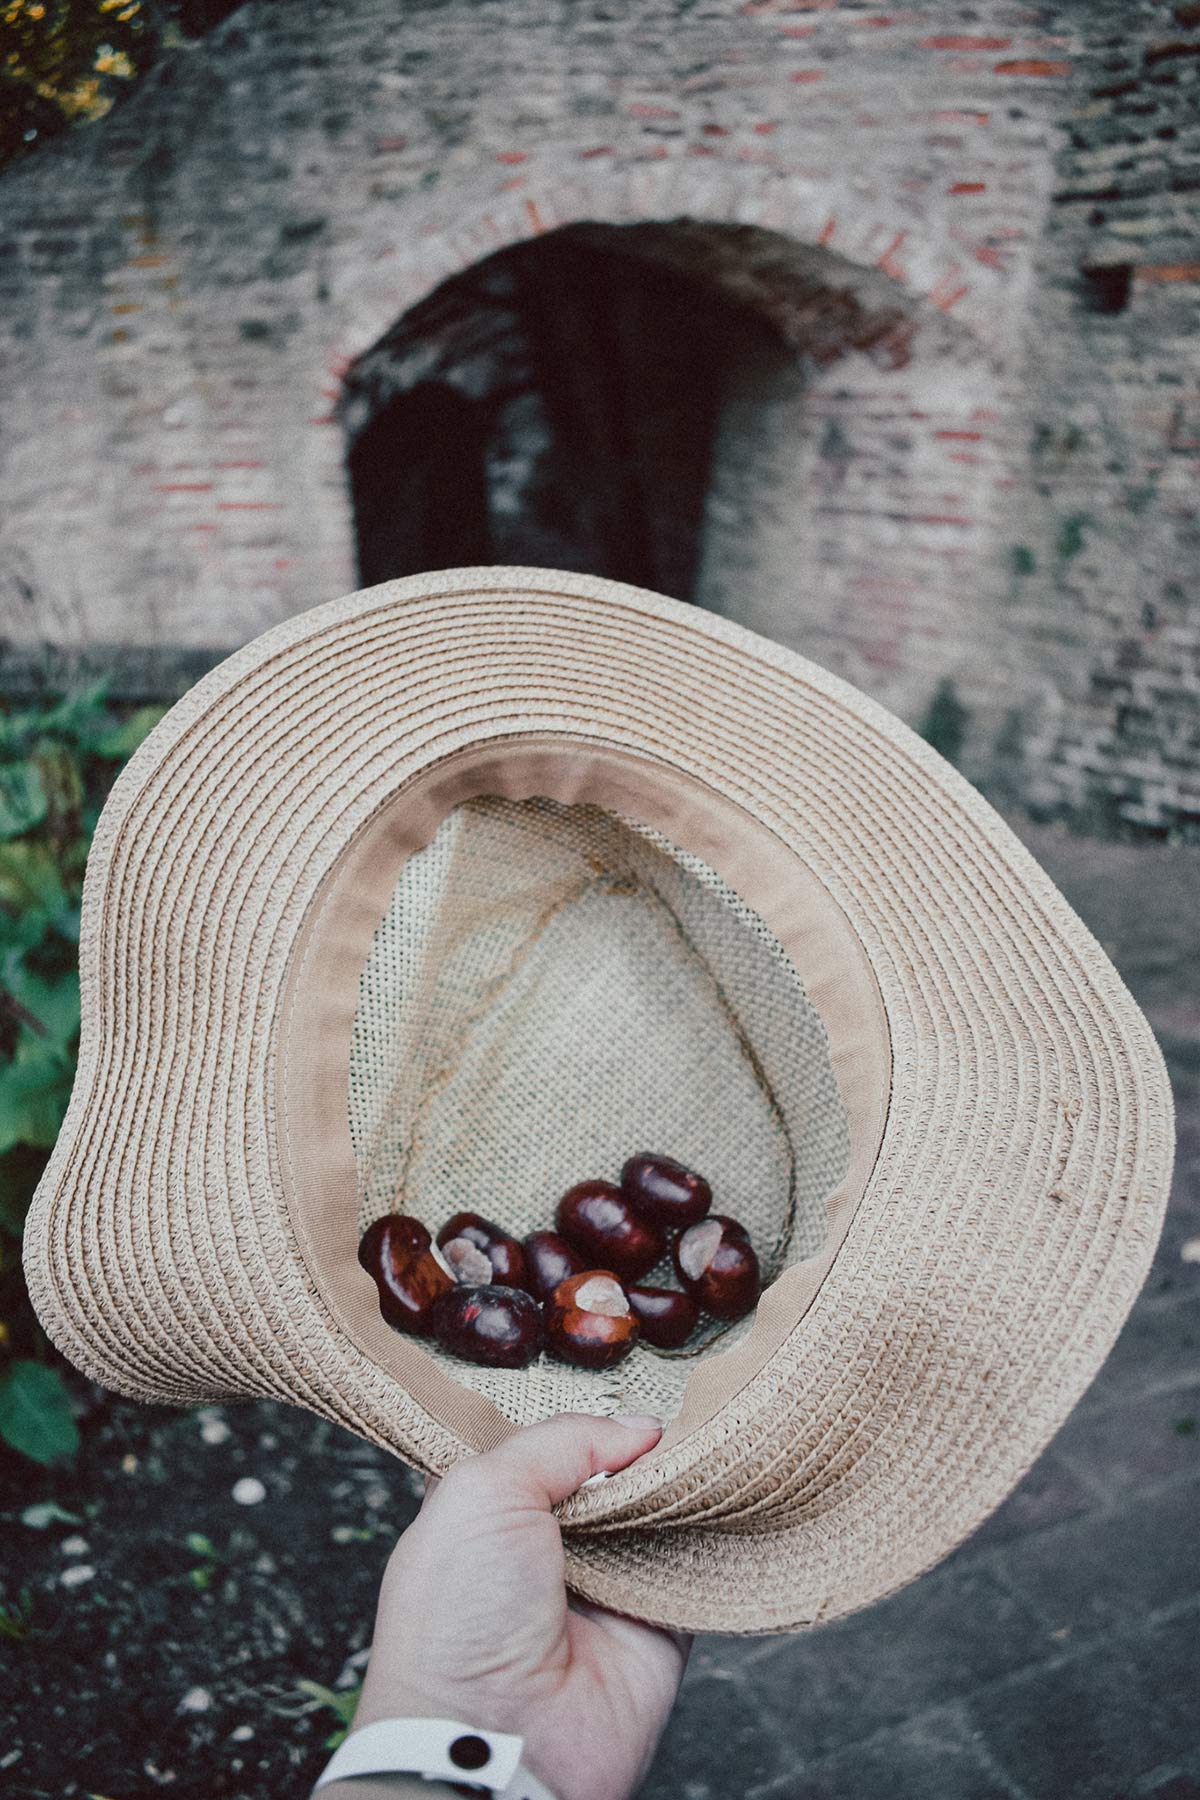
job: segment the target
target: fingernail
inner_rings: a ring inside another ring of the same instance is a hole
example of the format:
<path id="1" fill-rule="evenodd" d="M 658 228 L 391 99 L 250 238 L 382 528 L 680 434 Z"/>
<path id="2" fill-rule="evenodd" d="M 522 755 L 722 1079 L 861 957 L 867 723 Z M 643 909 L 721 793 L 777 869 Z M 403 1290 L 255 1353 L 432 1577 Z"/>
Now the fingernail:
<path id="1" fill-rule="evenodd" d="M 614 1422 L 631 1429 L 642 1432 L 663 1429 L 663 1420 L 658 1416 L 646 1414 L 623 1414 L 614 1416 Z"/>

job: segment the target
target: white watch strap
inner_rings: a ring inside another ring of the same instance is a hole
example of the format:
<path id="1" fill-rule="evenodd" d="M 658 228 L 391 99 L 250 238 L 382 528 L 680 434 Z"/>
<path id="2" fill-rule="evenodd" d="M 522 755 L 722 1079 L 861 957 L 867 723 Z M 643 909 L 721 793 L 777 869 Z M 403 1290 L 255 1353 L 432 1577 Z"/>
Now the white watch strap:
<path id="1" fill-rule="evenodd" d="M 378 1774 L 411 1773 L 433 1780 L 475 1784 L 503 1800 L 555 1800 L 549 1789 L 520 1765 L 523 1738 L 481 1729 L 455 1720 L 418 1718 L 380 1720 L 351 1732 L 339 1747 L 315 1784 L 314 1793 L 333 1781 Z"/>

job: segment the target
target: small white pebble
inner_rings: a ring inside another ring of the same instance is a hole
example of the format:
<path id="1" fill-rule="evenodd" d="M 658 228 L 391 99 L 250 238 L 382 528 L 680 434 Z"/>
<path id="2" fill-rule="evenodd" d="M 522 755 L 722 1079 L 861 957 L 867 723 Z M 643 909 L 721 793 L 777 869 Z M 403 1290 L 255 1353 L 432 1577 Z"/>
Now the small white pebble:
<path id="1" fill-rule="evenodd" d="M 90 1547 L 87 1541 L 81 1535 L 74 1535 L 62 1541 L 60 1548 L 63 1553 L 70 1556 L 74 1556 L 86 1554 Z"/>
<path id="2" fill-rule="evenodd" d="M 60 1577 L 60 1584 L 69 1588 L 78 1586 L 92 1579 L 96 1573 L 93 1566 L 86 1564 L 75 1564 L 65 1570 Z"/>
<path id="3" fill-rule="evenodd" d="M 202 1420 L 200 1427 L 200 1434 L 203 1441 L 207 1444 L 216 1446 L 223 1444 L 229 1440 L 232 1434 L 228 1425 L 221 1418 L 207 1417 Z"/>
<path id="4" fill-rule="evenodd" d="M 1181 1247 L 1180 1255 L 1182 1261 L 1190 1263 L 1200 1263 L 1200 1237 L 1195 1237 L 1185 1241 Z"/>
<path id="5" fill-rule="evenodd" d="M 244 1742 L 252 1740 L 254 1736 L 254 1728 L 248 1724 L 242 1724 L 233 1729 L 230 1735 L 231 1740 L 237 1742 Z"/>
<path id="6" fill-rule="evenodd" d="M 200 1713 L 208 1711 L 212 1704 L 212 1697 L 209 1691 L 199 1686 L 194 1686 L 185 1694 L 180 1703 L 179 1710 L 183 1712 Z"/>
<path id="7" fill-rule="evenodd" d="M 248 1506 L 259 1504 L 266 1498 L 266 1487 L 257 1477 L 242 1477 L 231 1488 L 232 1499 L 239 1505 Z"/>

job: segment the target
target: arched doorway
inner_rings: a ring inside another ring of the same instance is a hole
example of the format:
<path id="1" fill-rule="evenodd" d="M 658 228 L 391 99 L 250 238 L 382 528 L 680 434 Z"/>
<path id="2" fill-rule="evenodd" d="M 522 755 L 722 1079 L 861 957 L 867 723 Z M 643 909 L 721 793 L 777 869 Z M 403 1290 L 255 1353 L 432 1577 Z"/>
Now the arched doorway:
<path id="1" fill-rule="evenodd" d="M 987 412 L 995 378 L 974 337 L 884 273 L 760 227 L 683 219 L 622 226 L 579 222 L 503 249 L 448 280 L 406 313 L 347 370 L 342 404 L 362 584 L 432 568 L 490 562 L 569 568 L 607 575 L 706 606 L 803 650 L 917 719 L 939 680 L 986 640 L 989 614 L 981 571 L 989 522 L 988 471 L 973 416 Z M 962 617 L 961 638 L 929 652 L 950 603 Z"/>

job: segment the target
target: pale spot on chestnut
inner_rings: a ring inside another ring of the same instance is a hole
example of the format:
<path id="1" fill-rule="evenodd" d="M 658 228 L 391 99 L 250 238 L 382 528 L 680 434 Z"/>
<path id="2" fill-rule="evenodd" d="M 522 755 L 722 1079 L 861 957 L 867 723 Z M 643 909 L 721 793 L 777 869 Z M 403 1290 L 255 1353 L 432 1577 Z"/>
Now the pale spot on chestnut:
<path id="1" fill-rule="evenodd" d="M 456 1281 L 469 1286 L 489 1285 L 493 1278 L 492 1264 L 488 1256 L 467 1238 L 460 1237 L 451 1239 L 441 1247 L 445 1264 Z"/>
<path id="2" fill-rule="evenodd" d="M 681 1274 L 688 1280 L 697 1281 L 711 1265 L 724 1236 L 720 1218 L 710 1218 L 690 1227 L 679 1241 L 678 1258 Z"/>
<path id="3" fill-rule="evenodd" d="M 627 1298 L 619 1283 L 613 1278 L 603 1274 L 588 1274 L 575 1291 L 575 1304 L 584 1311 L 612 1317 L 623 1317 L 631 1311 Z"/>
<path id="4" fill-rule="evenodd" d="M 563 1360 L 594 1370 L 608 1369 L 629 1354 L 638 1338 L 639 1327 L 617 1278 L 610 1270 L 590 1270 L 568 1277 L 557 1288 L 545 1307 L 546 1347 Z"/>
<path id="5" fill-rule="evenodd" d="M 758 1260 L 745 1227 L 729 1216 L 713 1215 L 692 1226 L 677 1240 L 673 1251 L 676 1269 L 686 1289 L 706 1312 L 721 1320 L 733 1321 L 747 1314 L 757 1302 L 761 1288 Z"/>

